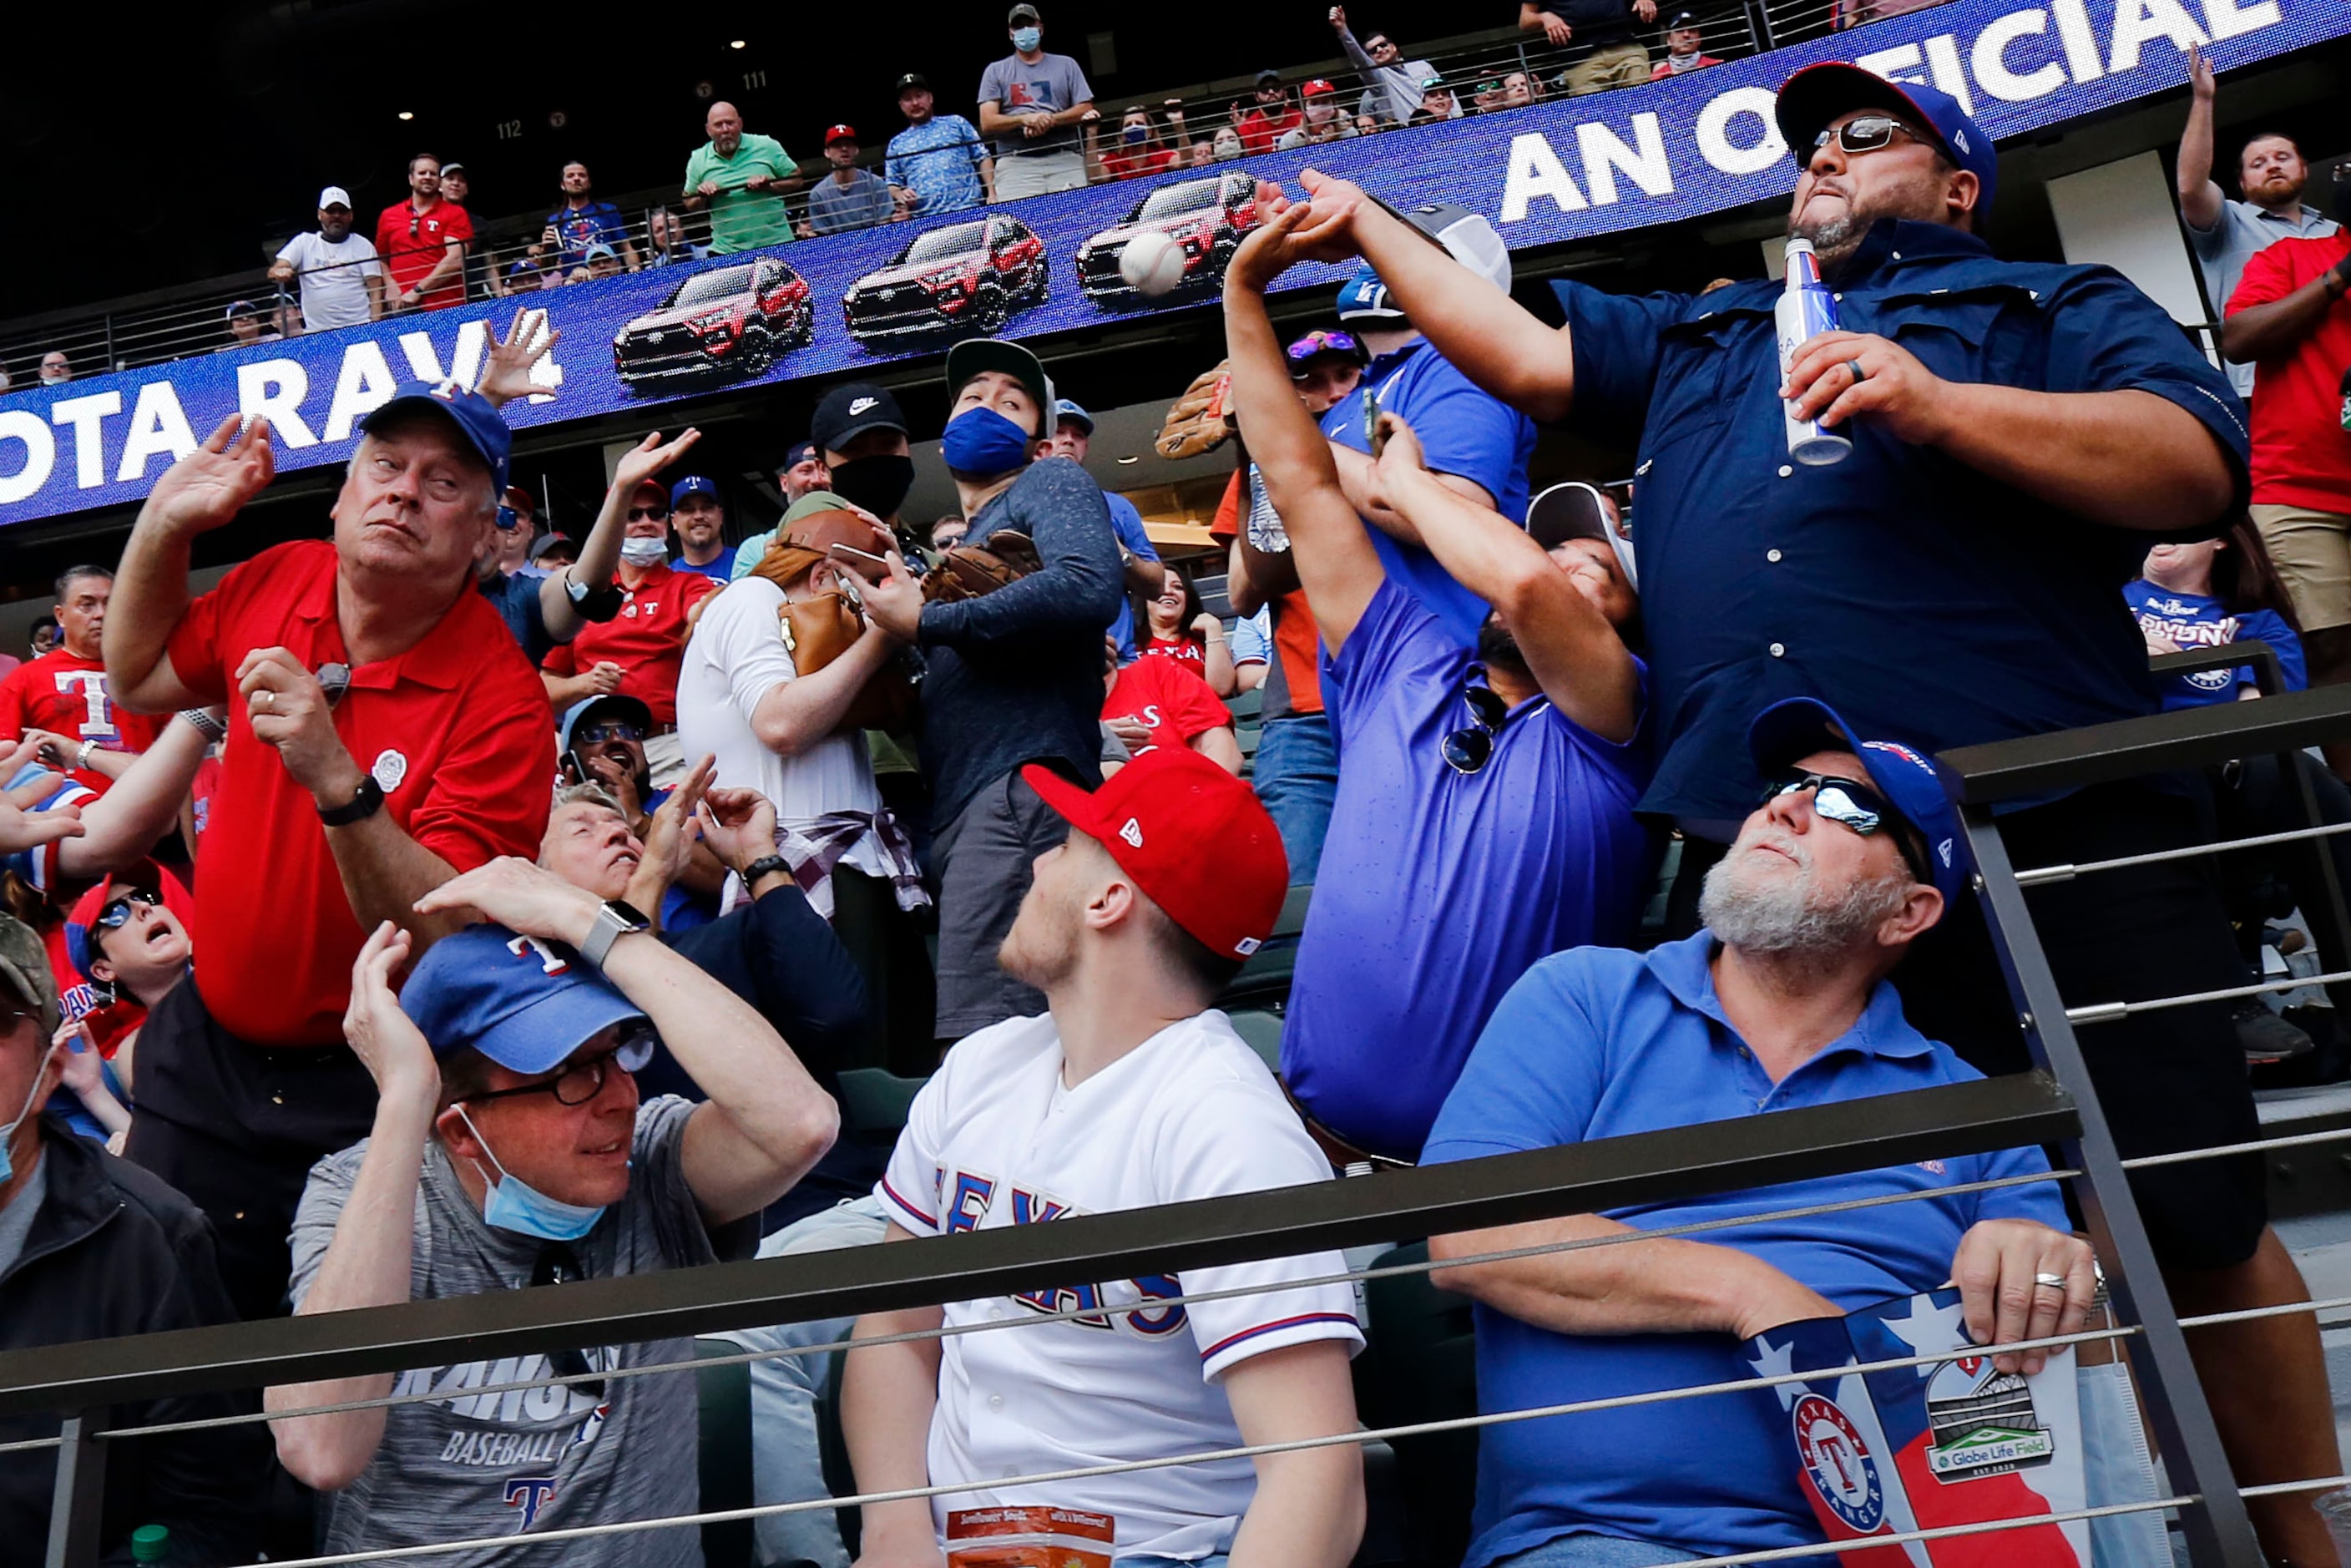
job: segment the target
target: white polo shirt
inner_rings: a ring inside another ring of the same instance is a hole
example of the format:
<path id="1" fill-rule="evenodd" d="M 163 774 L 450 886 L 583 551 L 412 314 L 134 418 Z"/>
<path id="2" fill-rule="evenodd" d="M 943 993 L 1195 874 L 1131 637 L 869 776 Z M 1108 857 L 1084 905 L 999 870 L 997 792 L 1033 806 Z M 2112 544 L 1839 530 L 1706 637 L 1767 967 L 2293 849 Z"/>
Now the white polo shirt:
<path id="1" fill-rule="evenodd" d="M 1175 1024 L 1072 1090 L 1062 1085 L 1063 1053 L 1050 1016 L 1007 1020 L 961 1040 L 916 1099 L 877 1194 L 897 1225 L 925 1237 L 1330 1180 L 1330 1168 L 1262 1062 L 1217 1010 Z M 1330 1338 L 1362 1346 L 1351 1285 L 1285 1286 L 1283 1282 L 1343 1270 L 1335 1252 L 948 1304 L 948 1326 L 1258 1284 L 1278 1287 L 1258 1294 L 1129 1314 L 1053 1322 L 945 1338 L 927 1458 L 933 1485 L 1238 1447 L 1242 1439 L 1217 1379 L 1243 1359 L 1280 1347 Z M 986 1488 L 933 1500 L 941 1532 L 950 1511 L 1045 1503 L 1113 1514 L 1119 1553 L 1196 1557 L 1228 1549 L 1256 1490 L 1252 1464 L 1237 1459 L 1040 1487 Z"/>

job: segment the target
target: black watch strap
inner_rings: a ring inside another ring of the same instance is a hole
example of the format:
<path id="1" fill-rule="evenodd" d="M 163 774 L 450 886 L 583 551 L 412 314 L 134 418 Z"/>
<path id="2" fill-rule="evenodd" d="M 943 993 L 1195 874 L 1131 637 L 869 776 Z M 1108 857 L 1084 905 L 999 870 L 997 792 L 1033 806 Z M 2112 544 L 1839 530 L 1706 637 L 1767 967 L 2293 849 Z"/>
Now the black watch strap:
<path id="1" fill-rule="evenodd" d="M 790 862 L 780 854 L 769 854 L 752 862 L 742 870 L 740 875 L 747 893 L 760 880 L 771 873 L 781 873 L 789 877 L 793 873 Z"/>
<path id="2" fill-rule="evenodd" d="M 372 776 L 364 776 L 350 802 L 331 808 L 321 807 L 318 810 L 320 821 L 329 827 L 350 825 L 365 820 L 381 809 L 384 803 L 384 792 Z"/>

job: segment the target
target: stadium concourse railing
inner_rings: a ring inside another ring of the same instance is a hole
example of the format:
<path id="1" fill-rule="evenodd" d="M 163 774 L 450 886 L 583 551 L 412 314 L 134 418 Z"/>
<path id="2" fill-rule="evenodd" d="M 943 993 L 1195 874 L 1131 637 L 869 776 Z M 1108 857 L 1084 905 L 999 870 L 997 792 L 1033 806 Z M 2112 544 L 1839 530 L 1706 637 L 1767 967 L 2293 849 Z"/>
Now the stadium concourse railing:
<path id="1" fill-rule="evenodd" d="M 2186 1334 L 2202 1326 L 2351 1305 L 2335 1300 L 2180 1320 L 2173 1312 L 2126 1184 L 2131 1169 L 2351 1137 L 2345 1128 L 2126 1161 L 2118 1157 L 2075 1039 L 2075 1028 L 2183 998 L 2065 998 L 2057 994 L 2023 900 L 2027 884 L 2096 873 L 2115 863 L 2011 868 L 1993 822 L 2000 801 L 2303 747 L 2351 735 L 2351 686 L 2287 694 L 1947 753 L 1938 767 L 1963 817 L 1978 882 L 2035 1069 L 2014 1076 L 1348 1180 L 923 1240 L 277 1321 L 47 1347 L 0 1354 L 0 1413 L 59 1415 L 60 1436 L 5 1446 L 58 1450 L 49 1568 L 94 1564 L 109 1440 L 162 1428 L 110 1428 L 109 1407 L 119 1401 L 371 1375 L 997 1296 L 1074 1281 L 1131 1278 L 1750 1188 L 2032 1144 L 2056 1149 L 2054 1174 L 1779 1212 L 1808 1214 L 2022 1181 L 2068 1179 L 2106 1275 L 2116 1325 L 2036 1343 L 2136 1343 L 2130 1360 L 2165 1462 L 2169 1497 L 1877 1538 L 1872 1545 L 2158 1510 L 2172 1512 L 2199 1568 L 2260 1564 L 2243 1497 L 2314 1493 L 2346 1484 L 2345 1476 L 2295 1478 L 2239 1491 L 2194 1372 Z M 1323 1443 L 1362 1443 L 1759 1387 L 1761 1379 L 1524 1410 L 1508 1410 L 1509 1390 L 1485 1389 L 1486 1413 L 1211 1456 L 1174 1456 L 1137 1469 Z M 941 1488 L 585 1526 L 585 1533 L 684 1528 L 947 1490 Z M 498 1384 L 467 1393 L 684 1370 L 684 1364 Z M 303 1560 L 311 1564 L 414 1557 L 485 1541 Z M 2214 854 L 2281 843 L 2274 835 L 2208 846 Z M 2174 664 L 2255 660 L 2267 651 L 2241 649 Z M 1709 1561 L 1743 1563 L 1802 1553 L 1801 1547 Z M 1357 1280 L 1427 1269 L 1412 1263 L 1350 1272 Z M 964 1332 L 1009 1329 L 1048 1319 L 1025 1314 Z M 1683 1235 L 1756 1223 L 1752 1216 L 1683 1228 Z M 1924 1365 L 1970 1354 L 1951 1351 L 1883 1364 Z M 1606 1238 L 1531 1249 L 1539 1252 L 1614 1243 Z M 388 1406 L 433 1396 L 415 1393 L 359 1403 Z M 2315 841 L 2332 830 L 2315 826 L 2283 837 Z"/>
<path id="2" fill-rule="evenodd" d="M 32 384 L 42 355 L 62 350 L 78 375 L 152 365 L 243 345 L 232 329 L 228 313 L 242 302 L 256 307 L 257 331 L 282 338 L 302 330 L 297 289 L 280 287 L 257 269 L 235 277 L 173 287 L 95 308 L 66 309 L 0 322 L 0 371 L 19 388 Z M 1435 53 L 1407 49 L 1408 58 L 1426 58 L 1454 89 L 1464 114 L 1508 111 L 1501 86 L 1512 74 L 1525 74 L 1537 100 L 1562 93 L 1567 69 L 1590 51 L 1583 46 L 1552 47 L 1541 34 L 1513 30 L 1457 41 Z M 1685 7 L 1698 17 L 1707 54 L 1723 59 L 1740 57 L 1847 26 L 1833 7 L 1851 0 L 1659 0 L 1659 24 L 1645 33 L 1654 58 L 1664 58 L 1663 24 Z M 1129 103 L 1147 106 L 1165 134 L 1165 105 L 1180 97 L 1192 145 L 1206 159 L 1217 131 L 1254 108 L 1253 80 L 1212 85 L 1179 94 L 1140 95 L 1101 100 L 1100 146 L 1104 152 L 1115 151 L 1119 115 Z M 553 199 L 523 214 L 477 220 L 475 253 L 468 261 L 469 293 L 476 298 L 507 295 L 508 271 L 538 240 Z M 613 199 L 641 262 L 652 259 L 654 214 L 664 213 L 682 223 L 689 242 L 707 240 L 706 217 L 682 211 L 673 191 L 629 193 Z M 1332 82 L 1338 101 L 1352 110 L 1364 90 L 1351 64 L 1340 58 L 1283 74 L 1294 105 L 1300 87 L 1317 78 Z M 786 199 L 797 228 L 807 214 L 805 188 Z M 879 172 L 884 155 L 879 144 L 863 149 L 860 164 Z M 356 214 L 355 232 L 371 237 L 372 210 Z M 820 158 L 800 164 L 811 184 L 826 167 Z"/>

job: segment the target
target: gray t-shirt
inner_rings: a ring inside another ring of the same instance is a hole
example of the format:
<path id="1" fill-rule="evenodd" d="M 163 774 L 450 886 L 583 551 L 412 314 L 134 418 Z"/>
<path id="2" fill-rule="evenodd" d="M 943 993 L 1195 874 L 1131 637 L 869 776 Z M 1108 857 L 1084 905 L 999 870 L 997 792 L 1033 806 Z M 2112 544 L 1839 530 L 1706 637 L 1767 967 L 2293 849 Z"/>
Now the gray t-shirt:
<path id="1" fill-rule="evenodd" d="M 402 1373 L 393 1393 L 438 1395 L 431 1401 L 392 1406 L 376 1456 L 350 1488 L 325 1497 L 324 1552 L 339 1553 L 475 1537 L 503 1536 L 695 1511 L 698 1501 L 696 1385 L 691 1372 L 612 1380 L 599 1396 L 589 1384 L 475 1396 L 472 1388 L 550 1375 L 548 1357 L 534 1354 Z M 591 1280 L 707 1263 L 718 1257 L 682 1171 L 683 1133 L 693 1104 L 672 1095 L 638 1109 L 629 1192 L 572 1248 Z M 465 1193 L 441 1145 L 427 1144 L 415 1219 L 411 1299 L 435 1299 L 518 1288 L 530 1281 L 543 1245 L 538 1239 L 489 1227 Z M 431 1561 L 455 1568 L 700 1568 L 699 1532 L 691 1527 L 590 1538 L 538 1548 L 436 1554 Z M 298 1309 L 319 1268 L 368 1147 L 364 1141 L 314 1166 L 292 1229 L 292 1298 Z M 694 1360 L 692 1341 L 677 1338 L 583 1351 L 590 1369 Z"/>
<path id="2" fill-rule="evenodd" d="M 42 1156 L 8 1207 L 0 1209 L 0 1274 L 5 1274 L 18 1262 L 35 1218 L 46 1197 L 47 1160 Z"/>
<path id="3" fill-rule="evenodd" d="M 2277 240 L 2288 237 L 2323 237 L 2336 233 L 2338 225 L 2307 206 L 2298 206 L 2292 217 L 2275 214 L 2250 202 L 2224 198 L 2220 220 L 2209 231 L 2187 225 L 2189 241 L 2200 266 L 2215 320 L 2222 319 L 2250 258 Z M 2255 364 L 2222 362 L 2240 396 L 2250 398 L 2253 388 Z"/>
<path id="4" fill-rule="evenodd" d="M 996 102 L 1001 114 L 1011 115 L 1062 111 L 1092 99 L 1092 91 L 1076 60 L 1067 57 L 1045 52 L 1034 66 L 1022 61 L 1017 53 L 989 64 L 984 74 L 977 98 L 980 103 Z M 1080 144 L 1081 128 L 1071 124 L 1033 139 L 1020 135 L 995 139 L 996 156 L 1007 157 L 1075 150 Z"/>

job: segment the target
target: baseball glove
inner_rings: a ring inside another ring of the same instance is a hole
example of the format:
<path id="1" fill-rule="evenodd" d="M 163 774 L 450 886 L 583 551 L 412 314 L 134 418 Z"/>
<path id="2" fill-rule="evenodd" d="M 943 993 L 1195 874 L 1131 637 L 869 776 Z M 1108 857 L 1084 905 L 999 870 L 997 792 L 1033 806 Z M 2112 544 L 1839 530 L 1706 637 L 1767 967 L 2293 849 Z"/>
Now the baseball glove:
<path id="1" fill-rule="evenodd" d="M 1014 529 L 1002 529 L 989 536 L 985 546 L 959 545 L 944 553 L 939 565 L 924 576 L 923 590 L 925 601 L 950 602 L 983 595 L 1040 569 L 1042 561 L 1030 537 Z"/>
<path id="2" fill-rule="evenodd" d="M 1236 423 L 1230 411 L 1230 379 L 1227 361 L 1196 376 L 1169 410 L 1155 444 L 1158 454 L 1172 460 L 1196 456 L 1217 448 L 1234 434 Z"/>

